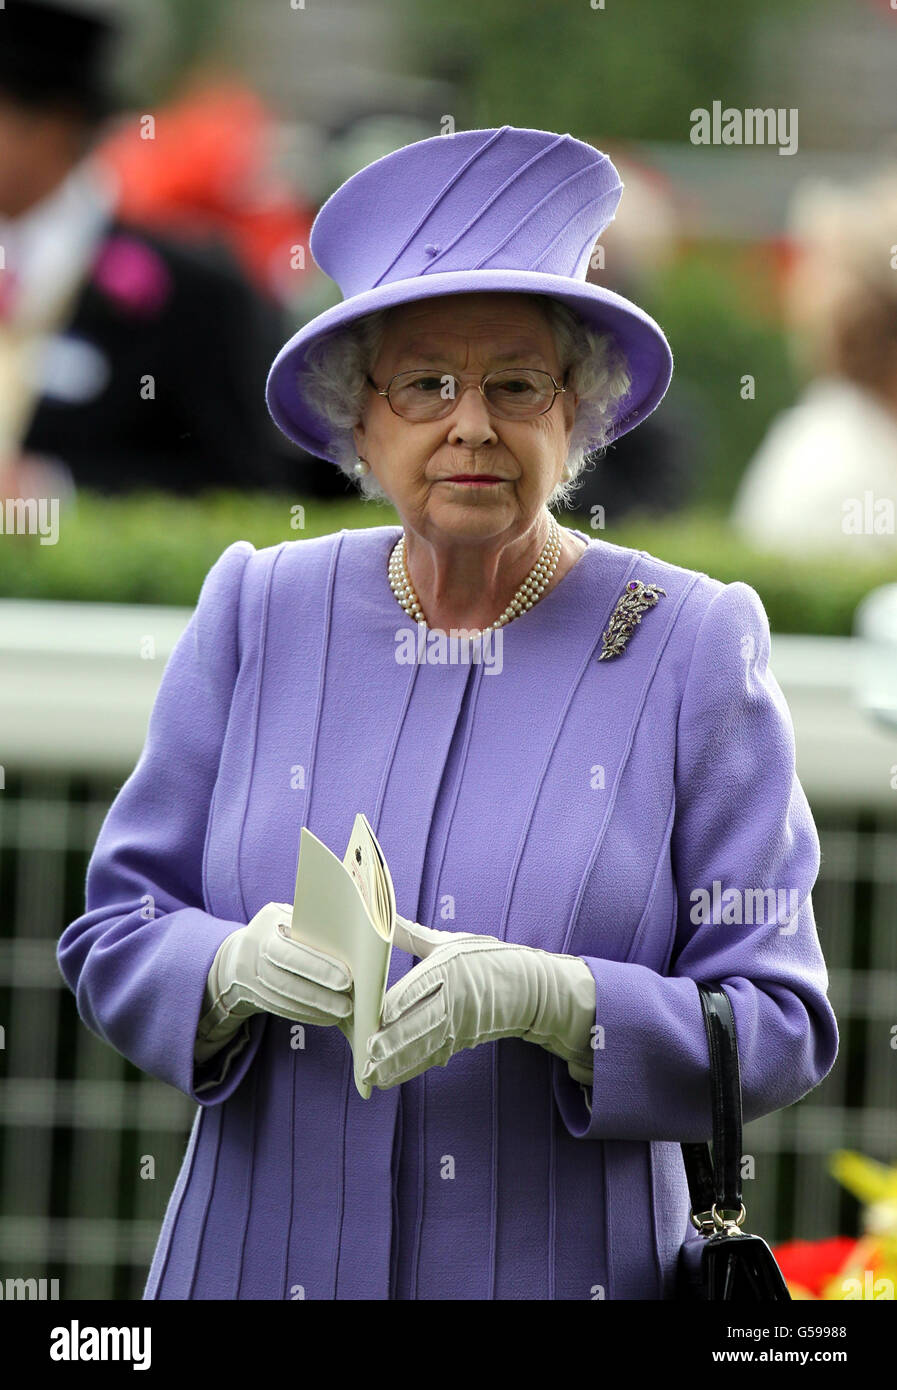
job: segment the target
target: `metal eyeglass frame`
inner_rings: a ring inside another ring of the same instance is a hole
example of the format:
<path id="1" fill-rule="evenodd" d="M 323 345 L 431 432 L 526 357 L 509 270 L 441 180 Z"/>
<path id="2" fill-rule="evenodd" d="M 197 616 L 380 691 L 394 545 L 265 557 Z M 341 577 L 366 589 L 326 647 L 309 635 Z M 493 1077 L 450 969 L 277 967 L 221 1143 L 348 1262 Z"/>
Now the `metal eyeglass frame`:
<path id="1" fill-rule="evenodd" d="M 394 374 L 385 388 L 379 388 L 368 373 L 367 380 L 379 396 L 385 396 L 392 412 L 409 423 L 428 423 L 447 417 L 467 387 L 455 373 L 440 373 L 433 371 L 430 375 L 451 376 L 461 389 L 455 397 L 445 397 L 449 407 L 443 414 L 420 420 L 410 420 L 397 411 L 389 397 L 389 392 L 393 383 L 399 376 L 412 375 L 424 372 L 427 369 L 410 369 Z M 554 392 L 551 401 L 544 409 L 529 416 L 510 417 L 498 415 L 501 419 L 531 419 L 538 418 L 551 410 L 559 394 L 567 393 L 567 384 L 559 385 L 552 374 L 541 369 L 505 367 L 484 374 L 479 383 L 478 388 L 490 413 L 495 413 L 486 397 L 484 387 L 489 378 L 510 371 L 537 371 L 551 380 Z M 565 384 L 570 369 L 564 373 Z"/>

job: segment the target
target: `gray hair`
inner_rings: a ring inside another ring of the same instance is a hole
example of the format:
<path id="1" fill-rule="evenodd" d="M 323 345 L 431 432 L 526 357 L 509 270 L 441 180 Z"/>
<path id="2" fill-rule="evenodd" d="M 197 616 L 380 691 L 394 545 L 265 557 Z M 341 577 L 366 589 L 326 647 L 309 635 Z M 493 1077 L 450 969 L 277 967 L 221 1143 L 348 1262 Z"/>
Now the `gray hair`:
<path id="1" fill-rule="evenodd" d="M 554 335 L 562 374 L 569 371 L 568 388 L 579 396 L 566 464 L 571 477 L 561 478 L 546 501 L 548 507 L 571 504 L 592 454 L 608 445 L 616 402 L 628 393 L 632 381 L 625 358 L 611 333 L 598 333 L 587 326 L 577 313 L 560 300 L 541 294 L 533 296 L 543 306 Z M 301 389 L 310 408 L 329 425 L 329 442 L 343 472 L 358 485 L 364 500 L 390 501 L 372 473 L 358 477 L 353 469 L 357 459 L 351 428 L 361 420 L 366 400 L 367 378 L 381 349 L 389 308 L 373 312 L 312 345 L 306 356 L 307 371 Z"/>

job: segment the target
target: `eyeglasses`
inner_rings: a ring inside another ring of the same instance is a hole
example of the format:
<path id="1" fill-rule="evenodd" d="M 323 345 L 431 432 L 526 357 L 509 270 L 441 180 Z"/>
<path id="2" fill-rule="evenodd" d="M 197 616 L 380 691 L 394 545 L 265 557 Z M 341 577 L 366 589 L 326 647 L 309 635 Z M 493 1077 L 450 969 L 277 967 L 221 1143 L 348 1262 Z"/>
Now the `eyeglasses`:
<path id="1" fill-rule="evenodd" d="M 559 385 L 550 373 L 531 369 L 509 368 L 488 373 L 481 379 L 478 388 L 492 414 L 502 419 L 515 420 L 532 418 L 548 412 L 552 407 L 558 394 L 566 392 L 566 385 Z M 446 417 L 454 408 L 458 397 L 465 387 L 453 374 L 418 369 L 397 373 L 382 390 L 368 375 L 367 380 L 379 395 L 386 397 L 391 408 L 396 415 L 413 422 L 434 420 Z"/>

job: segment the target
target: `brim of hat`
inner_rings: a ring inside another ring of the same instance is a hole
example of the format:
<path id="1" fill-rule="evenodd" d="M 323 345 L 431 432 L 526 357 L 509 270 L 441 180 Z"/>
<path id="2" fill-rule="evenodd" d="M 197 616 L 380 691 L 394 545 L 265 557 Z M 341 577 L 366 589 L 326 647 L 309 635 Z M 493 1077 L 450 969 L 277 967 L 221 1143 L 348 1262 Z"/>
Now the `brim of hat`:
<path id="1" fill-rule="evenodd" d="M 307 351 L 324 337 L 373 312 L 406 303 L 455 294 L 495 292 L 551 295 L 567 304 L 594 330 L 612 333 L 625 356 L 633 385 L 619 403 L 607 443 L 635 428 L 657 407 L 669 386 L 673 365 L 672 351 L 662 330 L 650 315 L 625 297 L 602 287 L 564 277 L 530 271 L 485 269 L 427 275 L 385 284 L 347 299 L 316 316 L 284 344 L 271 365 L 266 384 L 266 400 L 271 416 L 285 435 L 311 454 L 335 463 L 340 461 L 327 444 L 329 425 L 305 402 L 303 388 Z"/>

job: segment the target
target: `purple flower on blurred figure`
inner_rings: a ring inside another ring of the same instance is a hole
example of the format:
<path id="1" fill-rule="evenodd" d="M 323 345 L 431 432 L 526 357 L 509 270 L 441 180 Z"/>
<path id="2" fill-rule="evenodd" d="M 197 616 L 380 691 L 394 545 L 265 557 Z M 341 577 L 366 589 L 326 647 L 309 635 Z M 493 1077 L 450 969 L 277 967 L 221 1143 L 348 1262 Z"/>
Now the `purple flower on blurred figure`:
<path id="1" fill-rule="evenodd" d="M 92 280 L 108 297 L 130 312 L 143 315 L 152 315 L 160 311 L 168 298 L 171 288 L 171 275 L 164 261 L 151 247 L 136 239 L 125 235 L 115 235 L 104 242 L 93 265 Z"/>

